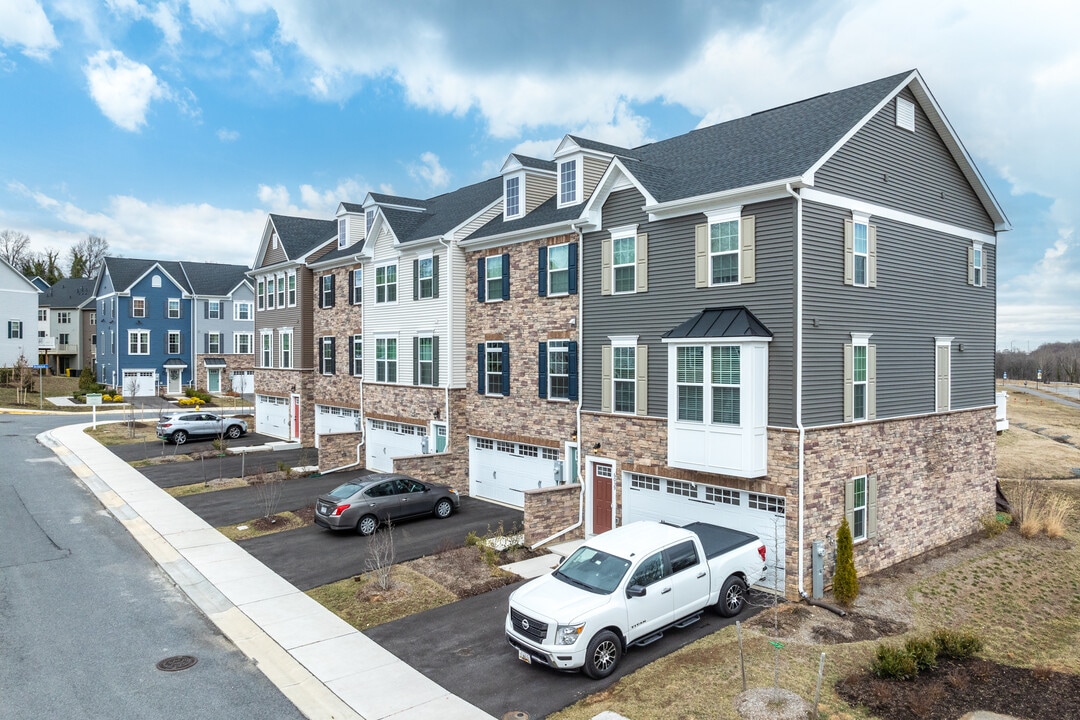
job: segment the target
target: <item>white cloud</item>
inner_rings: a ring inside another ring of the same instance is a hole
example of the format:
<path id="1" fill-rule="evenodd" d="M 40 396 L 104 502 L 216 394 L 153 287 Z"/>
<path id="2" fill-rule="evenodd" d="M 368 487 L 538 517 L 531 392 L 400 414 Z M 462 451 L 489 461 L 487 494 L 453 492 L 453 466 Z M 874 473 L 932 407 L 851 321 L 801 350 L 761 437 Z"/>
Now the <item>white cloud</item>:
<path id="1" fill-rule="evenodd" d="M 267 207 L 269 212 L 288 215 L 326 219 L 333 216 L 340 202 L 360 203 L 368 191 L 367 184 L 352 178 L 340 181 L 334 188 L 322 190 L 308 184 L 302 184 L 299 189 L 301 204 L 293 204 L 290 191 L 283 185 L 258 185 L 257 196 L 260 203 Z"/>
<path id="2" fill-rule="evenodd" d="M 217 130 L 216 135 L 219 141 L 226 143 L 234 142 L 239 139 L 240 133 L 236 130 L 225 128 L 221 128 Z"/>
<path id="3" fill-rule="evenodd" d="M 406 168 L 410 176 L 425 183 L 434 189 L 442 189 L 448 186 L 450 182 L 450 174 L 441 164 L 439 158 L 435 153 L 429 151 L 421 154 L 419 164 L 413 163 Z"/>
<path id="4" fill-rule="evenodd" d="M 0 44 L 7 46 L 22 46 L 24 55 L 41 59 L 47 58 L 51 51 L 60 46 L 54 32 L 53 27 L 40 4 L 34 0 L 6 0 L 0 3 Z"/>
<path id="5" fill-rule="evenodd" d="M 156 78 L 152 70 L 148 66 L 128 59 L 122 52 L 102 50 L 91 56 L 84 68 L 92 97 L 106 117 L 123 129 L 137 132 L 146 122 L 146 114 L 152 101 L 167 97 L 169 93 L 167 86 Z"/>

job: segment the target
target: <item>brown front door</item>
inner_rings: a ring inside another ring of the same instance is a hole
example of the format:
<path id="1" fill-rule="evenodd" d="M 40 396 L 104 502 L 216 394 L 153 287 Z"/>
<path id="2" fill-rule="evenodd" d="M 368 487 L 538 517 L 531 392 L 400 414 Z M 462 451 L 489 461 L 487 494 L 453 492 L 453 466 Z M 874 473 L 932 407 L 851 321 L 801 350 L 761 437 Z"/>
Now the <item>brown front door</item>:
<path id="1" fill-rule="evenodd" d="M 613 469 L 611 465 L 601 464 L 593 464 L 593 475 L 592 479 L 593 497 L 592 531 L 595 535 L 612 529 L 613 503 Z"/>

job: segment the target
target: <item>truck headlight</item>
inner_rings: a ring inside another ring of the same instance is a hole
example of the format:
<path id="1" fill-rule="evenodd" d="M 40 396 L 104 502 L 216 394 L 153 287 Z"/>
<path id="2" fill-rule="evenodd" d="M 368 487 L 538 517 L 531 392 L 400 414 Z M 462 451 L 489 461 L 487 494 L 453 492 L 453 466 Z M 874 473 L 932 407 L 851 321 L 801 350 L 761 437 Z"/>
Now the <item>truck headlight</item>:
<path id="1" fill-rule="evenodd" d="M 585 623 L 574 625 L 558 625 L 555 636 L 555 645 L 574 645 L 585 627 Z"/>

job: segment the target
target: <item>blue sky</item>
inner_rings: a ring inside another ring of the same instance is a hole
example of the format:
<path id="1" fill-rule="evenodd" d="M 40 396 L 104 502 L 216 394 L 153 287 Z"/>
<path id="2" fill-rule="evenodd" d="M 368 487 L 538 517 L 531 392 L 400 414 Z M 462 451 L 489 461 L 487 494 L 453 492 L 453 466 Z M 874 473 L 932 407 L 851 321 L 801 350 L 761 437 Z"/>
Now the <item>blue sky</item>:
<path id="1" fill-rule="evenodd" d="M 268 212 L 330 218 L 339 201 L 360 202 L 369 189 L 423 198 L 495 175 L 510 151 L 547 158 L 567 132 L 628 147 L 917 67 L 1013 223 L 998 245 L 998 346 L 1032 350 L 1043 342 L 1080 340 L 1080 134 L 1075 127 L 1080 95 L 1080 16 L 1072 2 L 812 0 L 805 2 L 486 1 L 389 3 L 358 0 L 2 0 L 0 12 L 0 228 L 27 233 L 34 249 L 66 249 L 89 233 L 106 236 L 114 253 L 134 257 L 251 263 Z"/>

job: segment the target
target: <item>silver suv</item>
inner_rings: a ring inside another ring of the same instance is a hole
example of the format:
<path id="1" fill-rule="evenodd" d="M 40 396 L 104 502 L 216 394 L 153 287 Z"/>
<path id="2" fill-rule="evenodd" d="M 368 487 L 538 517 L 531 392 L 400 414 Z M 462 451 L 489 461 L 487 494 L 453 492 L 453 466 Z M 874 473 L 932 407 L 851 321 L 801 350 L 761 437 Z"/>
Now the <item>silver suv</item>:
<path id="1" fill-rule="evenodd" d="M 247 423 L 242 419 L 220 416 L 213 413 L 199 411 L 197 412 L 178 412 L 166 414 L 160 417 L 156 426 L 156 433 L 158 437 L 178 445 L 183 444 L 191 437 L 218 437 L 223 436 L 233 440 L 247 433 Z"/>

